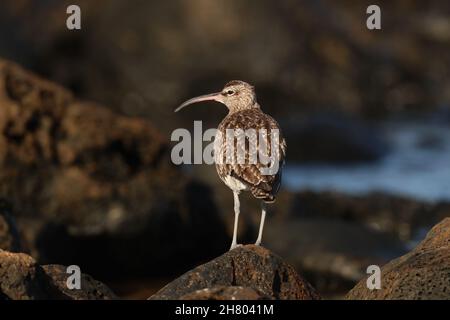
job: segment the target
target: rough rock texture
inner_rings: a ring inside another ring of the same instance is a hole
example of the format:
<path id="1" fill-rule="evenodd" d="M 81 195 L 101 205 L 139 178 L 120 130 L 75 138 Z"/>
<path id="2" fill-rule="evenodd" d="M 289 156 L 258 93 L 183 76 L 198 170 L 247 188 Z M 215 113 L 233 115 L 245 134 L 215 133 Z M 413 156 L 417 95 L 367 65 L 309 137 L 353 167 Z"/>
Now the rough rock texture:
<path id="1" fill-rule="evenodd" d="M 0 250 L 0 300 L 5 299 L 17 300 L 58 299 L 113 299 L 118 298 L 106 286 L 87 275 L 82 274 L 81 290 L 70 290 L 65 287 L 65 282 L 67 278 L 66 268 L 62 266 L 40 266 L 31 256 L 21 253 L 12 253 L 4 250 Z"/>
<path id="2" fill-rule="evenodd" d="M 366 278 L 362 280 L 350 291 L 346 297 L 348 299 L 450 299 L 450 218 L 446 218 L 429 232 L 426 238 L 411 252 L 399 258 L 394 260 L 381 268 L 381 290 L 369 290 L 366 285 Z"/>
<path id="3" fill-rule="evenodd" d="M 0 198 L 0 249 L 14 252 L 19 251 L 21 247 L 20 244 L 20 240 L 15 221 L 12 214 L 11 206 L 4 200 Z"/>
<path id="4" fill-rule="evenodd" d="M 179 298 L 181 300 L 263 300 L 270 299 L 270 297 L 266 296 L 257 290 L 248 287 L 236 286 L 216 286 L 216 287 L 201 289 L 184 295 Z"/>
<path id="5" fill-rule="evenodd" d="M 296 272 L 291 266 L 284 262 L 281 258 L 264 248 L 252 245 L 246 245 L 235 249 L 226 253 L 221 256 L 186 273 L 170 283 L 153 295 L 150 299 L 179 299 L 184 296 L 198 290 L 220 286 L 238 286 L 247 287 L 259 291 L 264 295 L 276 299 L 319 299 L 319 296 L 311 285 L 300 276 Z"/>
<path id="6" fill-rule="evenodd" d="M 11 201 L 17 215 L 17 222 L 32 250 L 43 263 L 56 261 L 62 264 L 70 264 L 74 261 L 83 266 L 88 273 L 101 277 L 173 272 L 188 265 L 215 255 L 226 247 L 228 238 L 207 187 L 185 177 L 171 164 L 166 140 L 148 121 L 122 116 L 95 104 L 75 100 L 71 93 L 63 88 L 27 72 L 15 64 L 0 59 L 0 195 Z M 173 256 L 187 264 L 174 263 Z"/>
<path id="7" fill-rule="evenodd" d="M 68 275 L 66 271 L 68 269 L 64 266 L 60 265 L 44 265 L 42 267 L 47 275 L 51 278 L 52 284 L 60 290 L 63 294 L 71 299 L 76 300 L 101 300 L 118 299 L 118 297 L 105 285 L 99 281 L 95 280 L 91 276 L 82 273 L 81 278 L 81 289 L 68 289 L 66 283 Z"/>

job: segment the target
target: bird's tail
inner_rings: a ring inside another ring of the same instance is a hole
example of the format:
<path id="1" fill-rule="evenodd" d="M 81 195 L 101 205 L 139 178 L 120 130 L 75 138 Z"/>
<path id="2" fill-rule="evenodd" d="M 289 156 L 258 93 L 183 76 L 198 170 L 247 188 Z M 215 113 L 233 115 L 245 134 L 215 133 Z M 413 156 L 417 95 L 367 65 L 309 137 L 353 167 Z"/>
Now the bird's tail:
<path id="1" fill-rule="evenodd" d="M 254 187 L 250 189 L 250 190 L 252 194 L 255 198 L 263 200 L 264 202 L 271 203 L 275 202 L 275 195 L 267 191 L 263 190 L 259 188 Z"/>

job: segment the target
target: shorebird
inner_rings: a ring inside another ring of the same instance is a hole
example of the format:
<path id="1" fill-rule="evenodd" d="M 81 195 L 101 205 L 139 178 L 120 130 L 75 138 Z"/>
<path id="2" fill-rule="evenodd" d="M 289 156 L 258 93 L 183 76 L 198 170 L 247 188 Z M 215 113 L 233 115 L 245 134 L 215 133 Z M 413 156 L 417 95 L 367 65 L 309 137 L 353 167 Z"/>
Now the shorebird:
<path id="1" fill-rule="evenodd" d="M 281 175 L 286 153 L 286 144 L 278 124 L 273 118 L 262 111 L 256 99 L 255 91 L 253 86 L 243 81 L 234 80 L 227 83 L 220 92 L 199 96 L 188 100 L 181 104 L 175 111 L 176 112 L 189 105 L 205 101 L 215 101 L 224 104 L 228 109 L 228 115 L 220 122 L 214 144 L 214 154 L 216 169 L 221 180 L 233 191 L 235 216 L 232 242 L 230 250 L 237 248 L 237 236 L 240 207 L 239 195 L 243 191 L 250 191 L 254 197 L 261 200 L 261 217 L 258 235 L 255 245 L 261 244 L 264 225 L 267 209 L 267 203 L 273 203 L 281 183 Z M 226 135 L 231 128 L 234 132 L 241 130 L 245 132 L 249 129 L 255 129 L 256 135 L 245 136 L 245 143 L 240 145 L 233 140 L 231 144 L 227 144 Z M 268 173 L 264 171 L 268 163 L 254 157 L 261 148 L 265 148 L 269 155 L 275 155 L 276 170 Z M 233 162 L 226 155 L 231 146 Z M 257 145 L 256 150 L 246 146 Z"/>

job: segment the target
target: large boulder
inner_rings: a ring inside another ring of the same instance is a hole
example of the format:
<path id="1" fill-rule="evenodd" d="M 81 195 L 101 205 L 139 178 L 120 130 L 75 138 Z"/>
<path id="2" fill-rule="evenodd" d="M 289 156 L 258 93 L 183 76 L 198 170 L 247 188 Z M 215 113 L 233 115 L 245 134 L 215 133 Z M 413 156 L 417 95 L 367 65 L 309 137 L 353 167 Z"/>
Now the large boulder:
<path id="1" fill-rule="evenodd" d="M 450 218 L 446 218 L 432 229 L 424 240 L 413 250 L 407 254 L 399 258 L 392 261 L 381 268 L 381 289 L 368 290 L 367 286 L 367 277 L 362 280 L 347 294 L 346 298 L 351 300 L 358 299 L 442 299 L 450 300 Z"/>
<path id="2" fill-rule="evenodd" d="M 0 249 L 0 300 L 30 300 L 53 299 L 69 299 L 73 300 L 88 299 L 116 299 L 117 297 L 110 289 L 100 282 L 87 275 L 82 274 L 81 279 L 81 289 L 68 289 L 66 285 L 67 278 L 69 275 L 66 271 L 66 267 L 58 265 L 41 266 L 30 256 L 23 253 L 13 253 L 6 251 Z"/>
<path id="3" fill-rule="evenodd" d="M 185 177 L 171 162 L 165 137 L 146 120 L 119 115 L 99 105 L 76 100 L 69 91 L 53 83 L 44 80 L 5 60 L 0 60 L 0 181 L 3 197 L 11 201 L 17 215 L 18 224 L 30 249 L 42 263 L 80 264 L 89 273 L 99 277 L 136 276 L 140 274 L 171 274 L 198 262 L 216 255 L 228 245 L 228 237 L 220 219 L 208 188 L 204 185 Z"/>
<path id="4" fill-rule="evenodd" d="M 255 297 L 255 291 L 260 296 L 275 299 L 300 299 L 304 300 L 319 299 L 318 295 L 313 287 L 296 272 L 293 267 L 286 263 L 279 257 L 263 247 L 248 245 L 236 248 L 209 262 L 199 266 L 181 276 L 167 285 L 149 298 L 155 300 L 179 299 L 194 296 L 201 297 L 199 290 L 205 290 L 217 292 L 216 286 L 234 287 L 238 286 L 253 289 L 251 296 Z M 227 298 L 234 295 L 226 294 Z M 208 293 L 210 297 L 215 295 Z M 246 294 L 250 294 L 249 289 Z"/>

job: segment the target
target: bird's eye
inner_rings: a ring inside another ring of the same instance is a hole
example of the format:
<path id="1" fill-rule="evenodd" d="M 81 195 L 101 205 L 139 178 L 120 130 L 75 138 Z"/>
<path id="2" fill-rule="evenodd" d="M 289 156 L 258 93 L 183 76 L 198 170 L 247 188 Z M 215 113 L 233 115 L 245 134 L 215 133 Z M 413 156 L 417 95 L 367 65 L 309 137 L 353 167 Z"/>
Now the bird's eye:
<path id="1" fill-rule="evenodd" d="M 226 91 L 226 94 L 229 95 L 233 95 L 234 93 L 234 91 L 233 90 L 230 90 Z"/>

